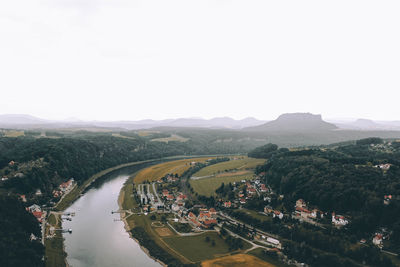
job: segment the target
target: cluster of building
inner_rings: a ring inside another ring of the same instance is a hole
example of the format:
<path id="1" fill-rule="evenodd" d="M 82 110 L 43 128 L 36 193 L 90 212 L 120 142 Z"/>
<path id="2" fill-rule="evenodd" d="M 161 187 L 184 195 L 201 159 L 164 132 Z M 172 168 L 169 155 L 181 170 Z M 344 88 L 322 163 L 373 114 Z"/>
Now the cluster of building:
<path id="1" fill-rule="evenodd" d="M 188 221 L 192 223 L 195 227 L 207 229 L 212 227 L 217 224 L 217 220 L 216 219 L 217 215 L 217 211 L 213 208 L 208 209 L 204 208 L 203 208 L 199 210 L 199 214 L 197 217 L 193 212 L 189 212 L 186 218 Z"/>
<path id="2" fill-rule="evenodd" d="M 320 219 L 324 218 L 325 213 L 316 208 L 311 209 L 308 207 L 306 202 L 302 199 L 299 199 L 296 201 L 295 210 L 292 217 L 296 218 L 300 218 L 306 221 L 308 220 L 309 221 L 314 222 L 315 220 L 320 218 Z M 332 224 L 336 226 L 337 227 L 341 227 L 347 225 L 349 222 L 347 218 L 345 216 L 341 215 L 336 215 L 334 211 L 332 214 L 331 220 Z"/>
<path id="3" fill-rule="evenodd" d="M 350 222 L 344 217 L 346 216 L 340 215 L 336 215 L 334 211 L 332 214 L 332 224 L 333 224 L 338 227 L 347 225 Z"/>
<path id="4" fill-rule="evenodd" d="M 233 200 L 233 204 L 231 201 L 227 201 L 223 202 L 222 206 L 226 208 L 234 207 L 235 209 L 238 205 L 235 204 L 245 205 L 249 199 L 251 199 L 256 196 L 264 195 L 268 193 L 272 193 L 272 190 L 265 185 L 265 184 L 261 182 L 261 176 L 260 176 L 255 179 L 249 181 L 243 180 L 239 182 L 235 182 L 233 183 L 234 187 L 233 191 L 235 191 L 239 189 L 239 187 L 245 186 L 245 190 L 239 190 L 237 194 L 235 195 L 237 199 Z"/>
<path id="5" fill-rule="evenodd" d="M 283 219 L 284 215 L 283 213 L 277 210 L 272 209 L 272 207 L 270 206 L 265 206 L 264 208 L 264 212 L 266 215 L 270 215 L 274 218 L 277 217 L 275 218 Z"/>
<path id="6" fill-rule="evenodd" d="M 37 219 L 41 224 L 46 216 L 46 212 L 44 211 L 42 211 L 41 207 L 38 205 L 34 204 L 26 208 L 26 210 L 35 216 L 36 220 Z"/>
<path id="7" fill-rule="evenodd" d="M 63 183 L 59 185 L 58 189 L 53 190 L 53 192 L 52 193 L 54 198 L 57 198 L 62 196 L 67 193 L 74 187 L 75 183 L 73 178 L 72 178 L 66 182 Z"/>
<path id="8" fill-rule="evenodd" d="M 322 219 L 324 214 L 319 210 L 315 208 L 313 209 L 308 208 L 307 204 L 306 203 L 303 199 L 298 199 L 296 202 L 294 215 L 303 219 L 309 219 L 314 220 L 318 218 L 318 214 Z"/>

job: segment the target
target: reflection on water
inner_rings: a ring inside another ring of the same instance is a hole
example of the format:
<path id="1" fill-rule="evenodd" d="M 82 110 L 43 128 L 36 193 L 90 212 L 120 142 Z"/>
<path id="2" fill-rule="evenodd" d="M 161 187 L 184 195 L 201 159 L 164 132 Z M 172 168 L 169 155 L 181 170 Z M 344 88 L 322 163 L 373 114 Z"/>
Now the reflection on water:
<path id="1" fill-rule="evenodd" d="M 67 260 L 70 265 L 74 267 L 89 266 L 103 267 L 120 266 L 159 266 L 161 265 L 148 257 L 134 240 L 130 238 L 128 233 L 125 231 L 123 222 L 119 220 L 119 213 L 111 214 L 111 211 L 119 210 L 117 200 L 121 188 L 129 175 L 119 172 L 107 177 L 89 190 L 69 208 L 66 210 L 77 212 L 71 221 L 63 221 L 63 228 L 70 228 L 73 230 L 72 234 L 64 234 L 65 240 L 65 248 L 68 255 Z M 140 168 L 144 168 L 142 164 Z"/>

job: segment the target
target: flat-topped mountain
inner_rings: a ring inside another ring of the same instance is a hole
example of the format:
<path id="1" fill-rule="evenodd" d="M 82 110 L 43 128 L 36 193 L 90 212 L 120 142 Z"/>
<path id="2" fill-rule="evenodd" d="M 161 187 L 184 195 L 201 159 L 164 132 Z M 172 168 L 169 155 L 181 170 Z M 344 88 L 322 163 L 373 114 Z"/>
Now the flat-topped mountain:
<path id="1" fill-rule="evenodd" d="M 264 124 L 259 126 L 246 128 L 245 130 L 253 131 L 257 131 L 290 132 L 315 132 L 328 131 L 337 129 L 336 125 L 326 122 L 322 119 L 321 115 L 316 115 L 309 113 L 289 113 L 280 115 L 276 120 Z"/>

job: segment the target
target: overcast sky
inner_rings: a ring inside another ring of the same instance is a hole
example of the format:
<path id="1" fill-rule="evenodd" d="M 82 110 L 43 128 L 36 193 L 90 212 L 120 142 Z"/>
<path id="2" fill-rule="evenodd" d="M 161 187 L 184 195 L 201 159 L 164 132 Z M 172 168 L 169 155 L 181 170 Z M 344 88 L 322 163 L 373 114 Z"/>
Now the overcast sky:
<path id="1" fill-rule="evenodd" d="M 259 119 L 273 119 L 283 112 L 309 112 L 322 114 L 324 118 L 357 117 L 377 119 L 400 120 L 400 1 L 337 1 L 286 1 L 170 0 L 61 0 L 35 1 L 5 0 L 0 2 L 0 113 L 24 113 L 51 119 L 73 118 L 106 120 L 191 117 L 230 116 L 237 119 L 253 116 Z"/>

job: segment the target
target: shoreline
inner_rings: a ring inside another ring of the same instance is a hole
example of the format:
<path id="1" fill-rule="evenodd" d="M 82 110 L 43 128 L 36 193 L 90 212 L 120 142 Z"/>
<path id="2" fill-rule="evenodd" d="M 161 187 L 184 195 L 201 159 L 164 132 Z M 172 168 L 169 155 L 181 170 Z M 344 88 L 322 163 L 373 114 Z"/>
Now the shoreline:
<path id="1" fill-rule="evenodd" d="M 120 214 L 120 218 L 123 222 L 125 231 L 129 234 L 129 237 L 135 241 L 139 246 L 142 251 L 150 258 L 157 262 L 162 266 L 167 267 L 167 266 L 165 263 L 158 259 L 150 255 L 149 250 L 140 244 L 139 240 L 138 240 L 134 237 L 130 231 L 128 223 L 126 219 L 125 218 L 125 212 L 121 213 Z M 122 210 L 122 206 L 123 200 L 125 193 L 124 188 L 125 190 L 125 184 L 124 184 L 120 191 L 120 193 L 118 199 L 118 205 L 120 210 Z M 129 177 L 125 183 L 129 181 L 130 178 Z"/>

